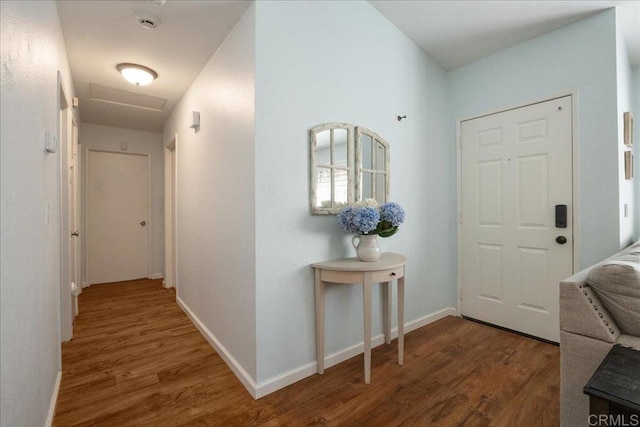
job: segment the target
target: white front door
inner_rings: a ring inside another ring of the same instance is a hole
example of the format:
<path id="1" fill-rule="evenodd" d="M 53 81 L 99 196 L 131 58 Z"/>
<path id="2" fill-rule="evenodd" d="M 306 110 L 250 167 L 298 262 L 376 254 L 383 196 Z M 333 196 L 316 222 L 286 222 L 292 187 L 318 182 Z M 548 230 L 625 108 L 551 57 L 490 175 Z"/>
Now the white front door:
<path id="1" fill-rule="evenodd" d="M 90 284 L 122 281 L 149 277 L 149 158 L 145 155 L 127 154 L 89 150 L 87 169 L 87 261 L 88 279 Z"/>
<path id="2" fill-rule="evenodd" d="M 462 315 L 556 342 L 559 342 L 559 282 L 572 275 L 573 267 L 572 101 L 571 96 L 549 101 L 461 122 L 461 236 L 460 240 L 461 296 Z M 566 227 L 562 228 L 556 210 L 566 206 Z"/>

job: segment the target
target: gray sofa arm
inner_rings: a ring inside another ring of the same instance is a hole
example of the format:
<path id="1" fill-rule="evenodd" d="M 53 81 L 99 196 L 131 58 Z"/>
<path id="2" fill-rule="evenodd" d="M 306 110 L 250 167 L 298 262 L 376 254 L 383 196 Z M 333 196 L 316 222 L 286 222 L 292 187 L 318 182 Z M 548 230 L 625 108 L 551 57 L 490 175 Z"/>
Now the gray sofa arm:
<path id="1" fill-rule="evenodd" d="M 589 337 L 610 343 L 616 343 L 620 334 L 620 330 L 597 296 L 583 281 L 589 271 L 583 271 L 560 283 L 560 327 L 561 331 Z"/>

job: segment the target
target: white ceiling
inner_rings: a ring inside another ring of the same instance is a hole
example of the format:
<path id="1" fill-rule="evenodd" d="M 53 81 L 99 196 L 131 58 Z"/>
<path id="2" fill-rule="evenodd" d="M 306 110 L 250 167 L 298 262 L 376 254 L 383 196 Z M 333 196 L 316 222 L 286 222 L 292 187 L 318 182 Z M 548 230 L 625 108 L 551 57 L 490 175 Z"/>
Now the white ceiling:
<path id="1" fill-rule="evenodd" d="M 179 100 L 251 3 L 247 0 L 224 1 L 200 0 L 57 0 L 58 10 L 76 91 L 80 101 L 81 121 L 120 127 L 162 132 L 163 124 Z M 633 64 L 640 64 L 640 1 L 420 1 L 372 1 L 371 4 L 447 70 L 452 69 L 569 24 L 610 7 L 620 6 L 622 27 Z M 134 99 L 144 95 L 168 99 L 161 112 L 96 101 L 90 98 L 90 84 L 115 89 L 110 95 Z M 138 88 L 126 82 L 114 68 L 120 62 L 133 62 L 153 68 L 160 76 L 151 85 Z M 160 20 L 156 29 L 148 30 L 138 24 L 133 14 L 138 11 L 152 12 Z M 128 95 L 118 91 L 134 92 Z"/>
<path id="2" fill-rule="evenodd" d="M 80 116 L 82 121 L 120 127 L 153 131 L 162 131 L 165 120 L 207 62 L 249 6 L 251 1 L 168 1 L 163 5 L 154 5 L 162 2 L 126 0 L 58 0 L 57 5 L 75 87 L 80 103 Z M 167 99 L 166 106 L 159 112 L 90 100 L 90 87 L 91 83 L 112 88 Z M 126 82 L 116 69 L 116 65 L 123 62 L 137 63 L 154 69 L 159 77 L 149 86 L 137 87 Z M 159 20 L 156 29 L 147 29 L 138 24 L 133 14 L 137 11 L 152 12 Z"/>
<path id="3" fill-rule="evenodd" d="M 369 2 L 397 27 L 447 70 L 453 69 L 520 43 L 534 38 L 612 7 L 619 6 L 621 27 L 632 63 L 636 65 L 640 64 L 640 1 L 491 1 L 411 1 L 397 0 L 373 1 Z"/>

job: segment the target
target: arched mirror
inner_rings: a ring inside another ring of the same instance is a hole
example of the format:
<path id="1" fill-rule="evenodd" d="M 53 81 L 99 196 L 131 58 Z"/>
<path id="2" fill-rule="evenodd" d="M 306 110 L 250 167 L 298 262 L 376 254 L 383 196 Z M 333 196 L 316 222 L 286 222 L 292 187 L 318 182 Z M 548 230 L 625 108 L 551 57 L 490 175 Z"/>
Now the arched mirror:
<path id="1" fill-rule="evenodd" d="M 344 206 L 353 201 L 353 126 L 347 123 L 329 123 L 312 128 L 310 132 L 311 152 L 311 213 L 316 214 L 336 214 Z"/>
<path id="2" fill-rule="evenodd" d="M 310 178 L 311 214 L 337 214 L 343 206 L 353 202 L 373 198 L 381 204 L 390 201 L 390 155 L 389 144 L 381 137 L 373 131 L 347 123 L 327 123 L 310 129 L 311 158 Z"/>
<path id="3" fill-rule="evenodd" d="M 368 129 L 361 127 L 356 127 L 356 173 L 355 186 L 356 200 L 375 199 L 381 204 L 388 202 L 390 199 L 390 188 L 389 184 L 390 172 L 390 160 L 389 145 L 384 139 L 374 132 Z"/>

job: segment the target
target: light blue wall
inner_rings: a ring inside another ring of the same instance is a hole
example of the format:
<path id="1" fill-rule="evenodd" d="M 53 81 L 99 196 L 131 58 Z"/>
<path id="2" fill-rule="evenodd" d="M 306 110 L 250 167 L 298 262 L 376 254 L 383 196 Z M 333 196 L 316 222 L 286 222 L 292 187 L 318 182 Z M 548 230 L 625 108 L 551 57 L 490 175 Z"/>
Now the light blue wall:
<path id="1" fill-rule="evenodd" d="M 618 154 L 619 200 L 620 246 L 625 247 L 633 242 L 635 222 L 634 217 L 638 214 L 636 200 L 634 196 L 634 182 L 625 178 L 624 153 L 630 149 L 624 145 L 624 112 L 631 112 L 632 116 L 636 117 L 633 110 L 632 71 L 627 51 L 619 23 L 622 18 L 620 12 L 616 10 L 616 63 L 617 87 L 617 106 Z M 625 204 L 627 208 L 627 214 L 625 217 Z"/>
<path id="2" fill-rule="evenodd" d="M 616 32 L 615 11 L 612 9 L 454 70 L 447 77 L 451 105 L 448 129 L 453 136 L 455 119 L 468 118 L 502 108 L 516 106 L 573 89 L 578 92 L 578 136 L 578 176 L 579 200 L 573 202 L 579 207 L 579 226 L 580 268 L 586 267 L 603 259 L 619 249 L 619 202 L 618 148 L 616 86 Z M 448 181 L 456 173 L 452 169 Z"/>
<path id="3" fill-rule="evenodd" d="M 346 121 L 374 130 L 387 140 L 391 147 L 391 198 L 405 206 L 408 218 L 398 234 L 380 242 L 384 251 L 394 251 L 408 256 L 406 303 L 406 322 L 456 304 L 455 236 L 456 227 L 455 146 L 447 137 L 447 105 L 445 72 L 367 2 L 269 2 L 256 2 L 256 282 L 258 383 L 315 361 L 314 303 L 312 262 L 355 255 L 348 235 L 338 229 L 335 216 L 311 216 L 309 212 L 309 129 L 325 122 Z M 326 355 L 343 350 L 362 341 L 362 291 L 360 286 L 330 287 L 328 294 Z M 374 298 L 374 335 L 381 332 L 381 310 L 376 287 Z M 407 119 L 398 123 L 396 115 L 407 115 Z"/>

